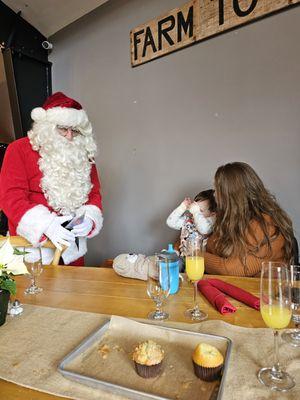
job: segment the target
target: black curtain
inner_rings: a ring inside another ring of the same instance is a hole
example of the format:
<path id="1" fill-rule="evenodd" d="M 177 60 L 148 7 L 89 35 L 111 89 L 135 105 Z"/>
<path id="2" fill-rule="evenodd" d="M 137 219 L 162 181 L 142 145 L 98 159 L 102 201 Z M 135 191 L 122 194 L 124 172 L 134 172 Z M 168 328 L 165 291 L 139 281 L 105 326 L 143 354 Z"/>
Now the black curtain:
<path id="1" fill-rule="evenodd" d="M 6 49 L 3 53 L 4 62 L 12 112 L 15 135 L 16 139 L 25 136 L 30 128 L 32 123 L 30 115 L 32 109 L 36 107 L 40 107 L 52 92 L 51 77 L 51 63 L 28 55 L 19 50 Z"/>
<path id="2" fill-rule="evenodd" d="M 37 106 L 41 106 L 46 98 L 51 94 L 51 64 L 48 60 L 48 51 L 42 47 L 42 43 L 47 38 L 26 21 L 22 17 L 21 12 L 16 13 L 0 0 L 0 43 L 2 44 L 5 69 L 13 122 L 15 139 L 25 136 L 31 125 L 30 113 L 33 108 Z"/>
<path id="3" fill-rule="evenodd" d="M 5 236 L 8 230 L 8 224 L 7 219 L 5 215 L 1 210 L 0 213 L 0 235 L 4 235 Z M 8 145 L 4 143 L 0 143 L 0 172 L 1 170 L 2 164 L 5 152 Z"/>

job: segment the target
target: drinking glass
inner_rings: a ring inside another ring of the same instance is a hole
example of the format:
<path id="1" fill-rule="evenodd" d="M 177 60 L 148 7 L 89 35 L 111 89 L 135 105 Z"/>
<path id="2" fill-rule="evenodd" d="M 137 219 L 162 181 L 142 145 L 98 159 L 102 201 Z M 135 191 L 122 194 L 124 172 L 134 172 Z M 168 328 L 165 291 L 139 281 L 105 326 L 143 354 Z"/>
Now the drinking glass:
<path id="1" fill-rule="evenodd" d="M 35 248 L 30 250 L 26 248 L 24 248 L 24 252 L 23 261 L 26 266 L 29 273 L 28 275 L 31 279 L 31 283 L 29 287 L 25 290 L 24 294 L 36 294 L 40 293 L 43 289 L 42 288 L 37 286 L 37 277 L 41 274 L 43 269 L 42 260 L 41 247 L 37 247 Z"/>
<path id="2" fill-rule="evenodd" d="M 282 338 L 287 342 L 296 347 L 300 346 L 300 265 L 290 265 L 291 283 L 291 290 L 292 312 L 292 319 L 295 325 L 296 329 L 291 330 L 287 331 L 282 334 Z"/>
<path id="3" fill-rule="evenodd" d="M 148 318 L 154 320 L 164 320 L 168 318 L 169 314 L 162 310 L 163 303 L 169 295 L 170 291 L 170 278 L 169 263 L 168 258 L 161 255 L 156 255 L 153 257 L 148 257 L 148 270 L 147 289 L 147 293 L 150 298 L 155 302 L 156 306 L 156 310 L 148 314 Z"/>
<path id="4" fill-rule="evenodd" d="M 185 316 L 190 319 L 197 321 L 201 321 L 207 318 L 207 314 L 200 310 L 197 298 L 197 294 L 198 290 L 197 285 L 198 281 L 203 277 L 204 271 L 204 248 L 202 238 L 198 235 L 193 235 L 187 239 L 186 248 L 186 255 L 185 260 L 186 268 L 186 272 L 189 279 L 193 283 L 194 287 L 194 303 L 193 308 L 189 309 L 185 311 Z"/>
<path id="5" fill-rule="evenodd" d="M 263 262 L 262 265 L 260 289 L 260 309 L 262 317 L 266 325 L 272 329 L 274 333 L 275 357 L 273 366 L 261 369 L 258 374 L 258 378 L 261 383 L 273 390 L 280 391 L 286 391 L 292 389 L 295 383 L 292 377 L 283 370 L 279 363 L 278 348 L 278 342 L 279 330 L 285 328 L 289 325 L 292 316 L 291 303 L 290 278 L 290 274 L 286 265 L 279 262 Z"/>

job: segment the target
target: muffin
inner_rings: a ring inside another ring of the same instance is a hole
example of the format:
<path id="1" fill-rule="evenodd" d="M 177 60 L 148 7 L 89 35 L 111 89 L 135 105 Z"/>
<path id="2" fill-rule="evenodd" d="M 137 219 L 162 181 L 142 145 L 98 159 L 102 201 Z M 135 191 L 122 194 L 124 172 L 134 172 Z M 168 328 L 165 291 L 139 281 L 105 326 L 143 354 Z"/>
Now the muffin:
<path id="1" fill-rule="evenodd" d="M 199 343 L 195 349 L 192 356 L 192 360 L 193 362 L 195 375 L 202 380 L 207 381 L 212 381 L 217 380 L 220 376 L 223 365 L 224 359 L 222 355 L 217 348 L 208 344 L 204 343 Z"/>
<path id="2" fill-rule="evenodd" d="M 157 344 L 152 340 L 148 340 L 138 345 L 135 349 L 132 356 L 133 362 L 134 360 L 135 369 L 138 375 L 144 378 L 153 378 L 159 375 L 161 371 L 163 358 L 164 358 L 164 352 L 161 347 L 161 346 Z"/>

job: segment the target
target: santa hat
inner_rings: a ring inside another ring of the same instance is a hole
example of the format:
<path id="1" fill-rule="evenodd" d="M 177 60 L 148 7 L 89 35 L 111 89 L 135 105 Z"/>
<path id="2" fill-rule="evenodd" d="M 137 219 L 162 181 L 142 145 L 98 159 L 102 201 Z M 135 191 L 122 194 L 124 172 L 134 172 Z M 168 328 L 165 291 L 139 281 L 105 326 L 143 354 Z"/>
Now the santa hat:
<path id="1" fill-rule="evenodd" d="M 76 127 L 87 128 L 89 123 L 88 117 L 86 113 L 82 108 L 81 104 L 73 99 L 68 97 L 61 92 L 57 92 L 47 98 L 45 102 L 42 107 L 38 107 L 33 109 L 31 113 L 31 117 L 33 121 L 38 122 L 47 121 L 58 125 Z"/>

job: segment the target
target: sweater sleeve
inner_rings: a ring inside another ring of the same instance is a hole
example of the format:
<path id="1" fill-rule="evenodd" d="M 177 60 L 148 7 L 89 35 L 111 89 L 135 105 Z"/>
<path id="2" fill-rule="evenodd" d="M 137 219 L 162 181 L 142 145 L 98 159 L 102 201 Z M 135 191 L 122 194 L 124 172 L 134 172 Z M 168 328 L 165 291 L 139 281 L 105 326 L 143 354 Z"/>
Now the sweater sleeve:
<path id="1" fill-rule="evenodd" d="M 0 184 L 0 207 L 4 212 L 13 225 L 17 227 L 17 233 L 30 241 L 33 245 L 37 245 L 44 232 L 52 221 L 54 217 L 48 209 L 48 208 L 40 204 L 30 201 L 29 196 L 29 184 L 25 164 L 24 155 L 17 140 L 9 145 L 6 151 L 1 171 Z"/>
<path id="2" fill-rule="evenodd" d="M 209 235 L 213 230 L 213 226 L 215 222 L 215 218 L 214 216 L 210 217 L 204 217 L 202 213 L 199 211 L 197 211 L 193 213 L 193 217 L 196 228 L 200 234 L 205 235 Z"/>
<path id="3" fill-rule="evenodd" d="M 100 191 L 100 182 L 98 176 L 97 170 L 95 164 L 93 164 L 91 170 L 91 177 L 92 189 L 89 195 L 89 198 L 86 204 L 82 206 L 76 211 L 76 215 L 79 216 L 85 213 L 85 215 L 92 219 L 94 226 L 92 232 L 88 236 L 89 239 L 97 235 L 100 231 L 103 225 L 102 202 Z"/>
<path id="4" fill-rule="evenodd" d="M 169 227 L 173 229 L 180 230 L 183 226 L 185 219 L 185 218 L 183 215 L 186 210 L 186 208 L 184 204 L 182 202 L 176 209 L 172 211 L 172 212 L 168 217 L 166 221 L 166 223 Z"/>

